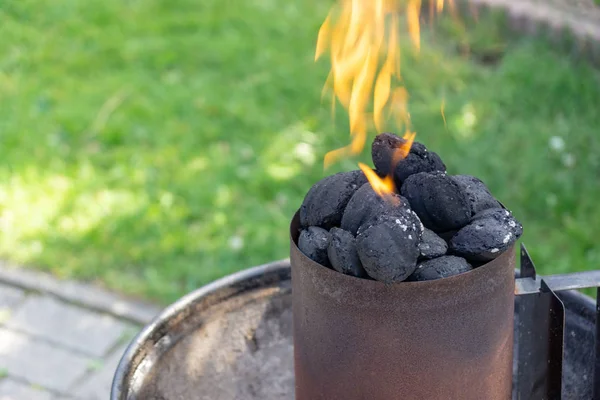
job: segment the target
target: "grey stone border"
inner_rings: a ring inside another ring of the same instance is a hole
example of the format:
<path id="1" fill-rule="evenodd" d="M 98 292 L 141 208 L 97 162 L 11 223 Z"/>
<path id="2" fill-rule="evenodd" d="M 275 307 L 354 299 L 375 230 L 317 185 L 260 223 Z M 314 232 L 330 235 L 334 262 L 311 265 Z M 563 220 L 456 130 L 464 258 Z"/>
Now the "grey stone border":
<path id="1" fill-rule="evenodd" d="M 507 24 L 503 28 L 510 33 L 541 37 L 546 39 L 559 50 L 565 51 L 570 54 L 584 59 L 596 66 L 600 66 L 600 6 L 587 6 L 588 10 L 579 8 L 571 2 L 566 0 L 468 0 L 458 7 L 458 11 L 463 17 L 472 18 L 474 13 L 480 16 L 493 13 L 502 15 Z"/>
<path id="2" fill-rule="evenodd" d="M 109 292 L 95 286 L 72 281 L 65 281 L 56 279 L 49 274 L 22 268 L 0 261 L 0 283 L 20 288 L 27 291 L 43 293 L 57 298 L 63 301 L 89 309 L 108 314 L 139 325 L 146 325 L 163 309 L 156 305 L 126 298 L 126 297 Z"/>

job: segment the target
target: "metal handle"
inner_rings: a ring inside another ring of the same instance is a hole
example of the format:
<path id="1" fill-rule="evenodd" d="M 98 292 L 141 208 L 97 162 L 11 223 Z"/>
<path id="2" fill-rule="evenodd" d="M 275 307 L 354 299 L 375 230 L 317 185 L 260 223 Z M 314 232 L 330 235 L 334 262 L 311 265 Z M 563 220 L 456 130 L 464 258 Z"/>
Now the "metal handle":
<path id="1" fill-rule="evenodd" d="M 518 400 L 557 400 L 561 399 L 565 313 L 564 306 L 555 292 L 597 287 L 596 314 L 595 361 L 593 394 L 595 400 L 600 400 L 600 271 L 580 272 L 542 277 L 538 276 L 533 263 L 524 245 L 521 245 L 521 259 L 520 276 L 515 283 L 515 295 L 519 296 L 518 341 L 518 370 L 516 386 L 516 396 Z"/>
<path id="2" fill-rule="evenodd" d="M 575 290 L 600 287 L 600 271 L 586 271 L 567 274 L 553 275 L 541 277 L 521 277 L 516 279 L 515 286 L 515 295 L 524 295 L 538 293 L 542 290 L 541 285 L 543 280 L 552 291 L 557 292 L 568 290 Z M 526 257 L 530 257 L 529 256 L 525 249 Z M 523 263 L 523 254 L 521 260 Z"/>

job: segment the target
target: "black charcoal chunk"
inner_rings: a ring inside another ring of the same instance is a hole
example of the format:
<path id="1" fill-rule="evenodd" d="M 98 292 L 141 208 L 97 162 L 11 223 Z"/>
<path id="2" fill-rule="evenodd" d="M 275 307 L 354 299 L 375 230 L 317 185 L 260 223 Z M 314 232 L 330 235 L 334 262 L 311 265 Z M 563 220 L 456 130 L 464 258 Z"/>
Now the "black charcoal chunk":
<path id="1" fill-rule="evenodd" d="M 392 133 L 383 133 L 376 136 L 372 145 L 372 157 L 373 163 L 378 172 L 383 175 L 388 175 L 392 172 L 393 164 L 394 154 L 402 145 L 406 143 L 404 139 Z"/>
<path id="2" fill-rule="evenodd" d="M 429 259 L 443 256 L 447 251 L 448 247 L 446 241 L 429 229 L 425 229 L 422 234 L 422 238 L 419 245 L 420 255 L 423 258 Z"/>
<path id="3" fill-rule="evenodd" d="M 355 238 L 351 233 L 339 228 L 332 228 L 330 231 L 330 240 L 328 250 L 328 257 L 333 268 L 335 270 L 344 274 L 359 277 L 365 277 L 367 274 L 363 267 L 357 252 Z"/>
<path id="4" fill-rule="evenodd" d="M 475 177 L 467 175 L 457 175 L 451 177 L 461 188 L 469 200 L 471 209 L 473 215 L 484 210 L 494 208 L 501 208 L 499 202 L 495 199 L 486 186 L 481 180 Z"/>
<path id="5" fill-rule="evenodd" d="M 420 241 L 425 228 L 414 211 L 407 207 L 402 207 L 383 214 L 375 215 L 359 227 L 357 234 L 358 235 L 365 231 L 365 230 L 386 220 L 391 220 L 400 225 L 401 228 L 404 232 L 411 231 L 416 233 Z"/>
<path id="6" fill-rule="evenodd" d="M 491 261 L 497 257 L 513 245 L 523 233 L 523 227 L 512 215 L 509 211 L 502 208 L 486 209 L 473 217 L 472 222 L 457 232 L 455 236 L 451 239 L 449 247 L 452 253 L 466 258 L 473 261 Z"/>
<path id="7" fill-rule="evenodd" d="M 394 179 L 398 187 L 411 175 L 422 172 L 446 172 L 446 167 L 437 153 L 428 151 L 422 143 L 414 142 L 409 153 L 406 158 L 398 162 L 394 171 Z"/>
<path id="8" fill-rule="evenodd" d="M 393 165 L 395 159 L 394 155 L 406 142 L 403 138 L 391 133 L 382 133 L 376 137 L 372 145 L 372 156 L 373 162 L 378 172 L 384 175 L 388 175 L 393 170 L 394 178 L 399 188 L 406 178 L 413 174 L 421 172 L 446 171 L 446 167 L 440 158 L 435 152 L 431 152 L 422 144 L 414 141 L 406 158 L 397 161 L 397 165 Z"/>
<path id="9" fill-rule="evenodd" d="M 327 229 L 335 226 L 339 226 L 346 206 L 353 195 L 358 189 L 368 181 L 362 171 L 354 171 L 338 173 L 327 177 L 318 182 L 310 189 L 305 197 L 300 210 L 300 222 L 302 227 L 317 226 Z"/>
<path id="10" fill-rule="evenodd" d="M 328 256 L 328 250 L 330 239 L 330 235 L 328 231 L 319 227 L 313 227 L 311 226 L 301 231 L 298 242 L 298 248 L 308 257 L 314 261 L 324 266 L 329 267 L 331 266 Z"/>
<path id="11" fill-rule="evenodd" d="M 414 272 L 407 280 L 410 281 L 423 281 L 441 279 L 467 272 L 473 269 L 471 265 L 464 258 L 455 256 L 444 256 L 425 261 L 419 264 Z"/>
<path id="12" fill-rule="evenodd" d="M 481 219 L 489 218 L 493 218 L 501 220 L 508 218 L 513 218 L 512 213 L 508 210 L 500 206 L 499 207 L 484 210 L 476 214 L 472 217 L 471 222 Z"/>
<path id="13" fill-rule="evenodd" d="M 368 275 L 374 279 L 386 283 L 401 282 L 414 272 L 419 254 L 418 245 L 420 241 L 420 227 L 413 227 L 413 218 L 410 210 L 405 210 L 404 214 L 395 217 L 387 216 L 382 216 L 361 227 L 356 238 L 357 251 L 361 262 Z"/>
<path id="14" fill-rule="evenodd" d="M 436 232 L 437 235 L 441 238 L 448 244 L 451 239 L 458 231 L 459 230 L 452 230 L 450 231 L 440 232 Z"/>
<path id="15" fill-rule="evenodd" d="M 341 221 L 341 228 L 355 235 L 357 233 L 360 226 L 382 215 L 394 215 L 401 213 L 409 207 L 408 201 L 400 195 L 394 193 L 382 197 L 373 191 L 369 182 L 359 188 L 348 203 Z"/>
<path id="16" fill-rule="evenodd" d="M 410 176 L 401 187 L 401 193 L 409 202 L 411 207 L 416 213 L 424 225 L 435 232 L 446 232 L 462 228 L 470 221 L 472 214 L 468 198 L 455 181 L 444 173 L 440 172 L 430 173 L 422 172 Z"/>

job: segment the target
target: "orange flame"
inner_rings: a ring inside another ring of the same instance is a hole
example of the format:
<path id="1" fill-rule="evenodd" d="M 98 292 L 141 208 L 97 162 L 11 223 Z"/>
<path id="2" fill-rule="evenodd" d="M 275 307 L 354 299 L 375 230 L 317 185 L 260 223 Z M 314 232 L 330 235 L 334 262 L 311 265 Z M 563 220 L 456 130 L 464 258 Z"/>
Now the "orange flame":
<path id="1" fill-rule="evenodd" d="M 360 169 L 361 169 L 367 178 L 373 189 L 378 195 L 382 196 L 390 194 L 395 192 L 395 185 L 392 176 L 389 175 L 384 178 L 379 177 L 370 167 L 365 164 L 359 162 L 358 164 Z"/>
<path id="2" fill-rule="evenodd" d="M 438 13 L 443 11 L 444 7 L 444 0 L 437 0 L 436 8 Z"/>
<path id="3" fill-rule="evenodd" d="M 408 156 L 410 150 L 417 134 L 413 132 L 407 132 L 403 137 L 405 143 L 398 148 L 393 156 L 392 163 L 392 168 L 400 161 Z"/>
<path id="4" fill-rule="evenodd" d="M 404 14 L 407 22 L 409 36 L 417 53 L 420 49 L 420 24 L 421 0 L 338 0 L 339 9 L 333 8 L 323 23 L 319 31 L 315 55 L 315 61 L 329 51 L 331 68 L 323 93 L 332 91 L 332 113 L 338 100 L 349 113 L 351 141 L 348 146 L 331 151 L 325 155 L 325 169 L 343 157 L 359 154 L 363 150 L 367 137 L 367 132 L 372 123 L 379 132 L 383 131 L 388 119 L 392 119 L 398 130 L 404 130 L 407 144 L 397 151 L 394 157 L 395 163 L 406 157 L 414 140 L 415 134 L 411 129 L 410 115 L 408 111 L 408 91 L 401 85 L 399 32 L 402 13 L 402 5 L 406 5 Z M 362 171 L 370 170 L 370 173 L 365 172 L 374 189 L 389 193 L 395 190 L 392 177 L 381 178 L 364 164 L 360 164 Z M 431 10 L 435 1 L 435 9 L 439 12 L 443 11 L 445 0 L 430 0 Z M 372 107 L 372 115 L 368 110 Z"/>
<path id="5" fill-rule="evenodd" d="M 443 119 L 444 125 L 446 127 L 447 127 L 447 123 L 445 115 L 445 99 L 443 99 L 440 107 L 440 111 Z"/>

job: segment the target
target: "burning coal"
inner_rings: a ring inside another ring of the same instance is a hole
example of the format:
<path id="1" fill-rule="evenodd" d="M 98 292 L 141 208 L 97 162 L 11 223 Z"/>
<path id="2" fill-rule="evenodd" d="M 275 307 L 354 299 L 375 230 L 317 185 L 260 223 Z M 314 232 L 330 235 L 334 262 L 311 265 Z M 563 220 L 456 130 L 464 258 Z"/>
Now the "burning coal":
<path id="1" fill-rule="evenodd" d="M 378 280 L 386 283 L 438 279 L 466 272 L 496 258 L 511 247 L 522 234 L 522 225 L 493 196 L 482 181 L 472 176 L 447 174 L 445 165 L 437 154 L 429 151 L 423 144 L 415 142 L 408 156 L 394 166 L 393 159 L 396 150 L 405 140 L 388 132 L 375 137 L 371 153 L 377 170 L 364 166 L 363 170 L 341 173 L 324 178 L 310 189 L 300 209 L 301 232 L 298 246 L 305 255 L 322 265 L 351 276 Z M 367 181 L 369 174 L 376 174 L 376 182 L 392 179 L 395 184 L 383 196 L 380 188 Z M 381 178 L 380 169 L 386 166 L 385 177 Z"/>
<path id="2" fill-rule="evenodd" d="M 380 160 L 374 160 L 379 175 L 367 170 L 367 165 L 359 165 L 375 191 L 380 195 L 393 192 L 396 184 L 392 179 L 391 172 L 400 161 L 410 156 L 410 150 L 416 134 L 412 129 L 408 107 L 409 93 L 403 85 L 400 64 L 401 59 L 399 37 L 401 33 L 401 18 L 406 20 L 407 32 L 416 51 L 420 51 L 420 17 L 422 5 L 422 0 L 339 0 L 337 6 L 332 9 L 320 29 L 317 41 L 315 61 L 329 52 L 331 68 L 323 93 L 331 93 L 332 113 L 338 101 L 348 111 L 350 127 L 351 143 L 347 146 L 327 153 L 324 162 L 326 168 L 341 158 L 360 153 L 365 145 L 368 131 L 373 124 L 378 132 L 382 132 L 391 120 L 396 129 L 405 132 L 401 145 L 388 147 L 394 150 L 392 157 L 388 157 L 389 165 L 380 165 Z M 443 11 L 446 0 L 430 0 L 430 15 Z M 419 152 L 414 152 L 415 157 L 408 164 L 414 163 L 419 156 Z M 435 158 L 427 161 L 435 165 Z M 453 1 L 449 0 L 450 7 L 454 7 Z M 444 106 L 442 102 L 442 116 Z"/>
<path id="3" fill-rule="evenodd" d="M 378 134 L 372 145 L 372 158 L 375 169 L 359 162 L 360 170 L 337 174 L 326 178 L 314 185 L 307 194 L 300 210 L 301 235 L 298 245 L 301 251 L 315 261 L 345 274 L 391 283 L 407 280 L 426 280 L 442 278 L 471 270 L 473 266 L 496 258 L 516 241 L 522 232 L 522 226 L 500 204 L 479 179 L 463 175 L 453 176 L 446 174 L 446 166 L 438 155 L 416 141 L 408 110 L 408 93 L 403 84 L 400 66 L 400 50 L 401 18 L 405 18 L 408 34 L 416 51 L 420 51 L 420 26 L 421 0 L 339 0 L 319 30 L 315 59 L 329 52 L 331 69 L 324 91 L 332 93 L 332 110 L 338 102 L 349 112 L 351 143 L 346 147 L 329 152 L 324 159 L 326 167 L 343 157 L 360 153 L 365 145 L 368 131 L 373 125 L 380 133 L 391 120 L 403 136 L 387 133 Z M 444 10 L 445 0 L 437 0 L 429 2 L 431 15 Z"/>

